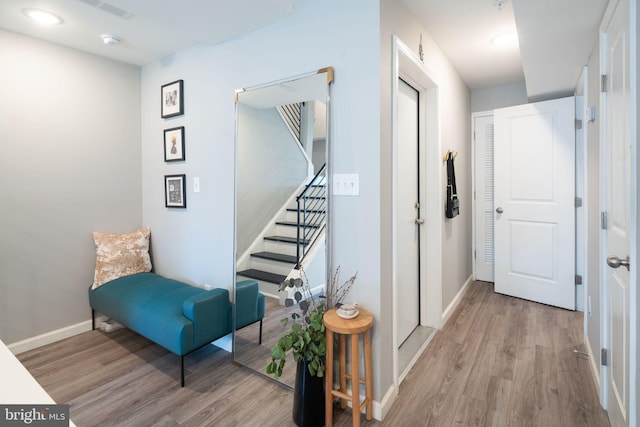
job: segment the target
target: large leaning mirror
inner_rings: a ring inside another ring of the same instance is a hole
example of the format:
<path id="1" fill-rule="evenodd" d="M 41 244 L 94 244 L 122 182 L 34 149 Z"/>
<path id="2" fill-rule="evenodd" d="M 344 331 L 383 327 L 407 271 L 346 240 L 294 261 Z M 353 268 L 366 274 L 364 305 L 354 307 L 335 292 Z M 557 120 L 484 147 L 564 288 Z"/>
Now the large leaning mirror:
<path id="1" fill-rule="evenodd" d="M 234 288 L 234 321 L 233 362 L 263 375 L 271 357 L 271 350 L 284 331 L 280 320 L 297 308 L 284 306 L 289 290 L 278 291 L 284 279 L 300 277 L 302 271 L 314 294 L 322 293 L 328 276 L 328 213 L 329 196 L 327 191 L 328 163 L 330 144 L 329 101 L 333 70 L 328 68 L 313 73 L 259 86 L 236 91 L 236 203 L 235 234 L 236 262 Z M 278 380 L 283 384 L 293 388 L 295 381 L 296 365 L 291 355 L 283 374 Z"/>

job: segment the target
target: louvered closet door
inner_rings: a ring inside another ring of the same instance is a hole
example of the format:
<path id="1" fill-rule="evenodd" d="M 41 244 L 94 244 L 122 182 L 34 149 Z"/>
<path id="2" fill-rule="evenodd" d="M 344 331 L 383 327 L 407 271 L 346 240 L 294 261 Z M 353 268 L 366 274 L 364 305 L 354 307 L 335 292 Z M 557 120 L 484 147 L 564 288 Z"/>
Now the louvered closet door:
<path id="1" fill-rule="evenodd" d="M 493 114 L 474 117 L 475 171 L 475 216 L 476 220 L 475 235 L 475 280 L 494 282 L 494 219 L 493 210 L 494 196 L 493 159 L 494 135 Z"/>

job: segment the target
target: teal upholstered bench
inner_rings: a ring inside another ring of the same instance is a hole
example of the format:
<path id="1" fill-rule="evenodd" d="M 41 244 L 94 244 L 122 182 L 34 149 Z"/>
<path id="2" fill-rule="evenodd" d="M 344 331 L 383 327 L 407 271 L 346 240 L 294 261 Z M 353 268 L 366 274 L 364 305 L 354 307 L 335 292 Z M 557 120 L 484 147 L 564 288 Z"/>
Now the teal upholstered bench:
<path id="1" fill-rule="evenodd" d="M 184 356 L 232 332 L 232 306 L 230 302 L 228 290 L 219 288 L 207 290 L 196 287 L 152 273 L 144 272 L 122 277 L 106 283 L 95 289 L 89 289 L 89 300 L 92 311 L 92 325 L 95 330 L 95 313 L 99 312 L 105 315 L 171 351 L 181 357 L 181 386 L 184 386 Z M 238 329 L 253 323 L 260 321 L 260 342 L 262 333 L 262 320 L 265 308 L 265 299 L 258 289 L 258 283 L 254 281 L 245 281 L 238 284 L 239 288 L 236 307 L 239 321 L 236 325 Z"/>

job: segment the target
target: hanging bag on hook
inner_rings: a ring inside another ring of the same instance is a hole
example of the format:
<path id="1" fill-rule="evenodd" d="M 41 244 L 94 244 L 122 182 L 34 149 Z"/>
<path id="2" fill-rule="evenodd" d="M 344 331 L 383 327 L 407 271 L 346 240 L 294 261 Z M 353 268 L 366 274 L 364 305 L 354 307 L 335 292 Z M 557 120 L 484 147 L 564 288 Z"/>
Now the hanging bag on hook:
<path id="1" fill-rule="evenodd" d="M 456 186 L 453 156 L 449 151 L 446 162 L 447 168 L 447 196 L 445 213 L 447 218 L 453 218 L 459 214 L 459 200 L 457 196 L 457 190 Z"/>

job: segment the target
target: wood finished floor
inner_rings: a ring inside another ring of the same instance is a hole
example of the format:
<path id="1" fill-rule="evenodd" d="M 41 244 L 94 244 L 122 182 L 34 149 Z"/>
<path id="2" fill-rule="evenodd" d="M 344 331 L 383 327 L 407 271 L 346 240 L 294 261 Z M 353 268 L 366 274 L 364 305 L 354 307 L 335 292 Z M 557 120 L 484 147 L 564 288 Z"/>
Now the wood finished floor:
<path id="1" fill-rule="evenodd" d="M 496 294 L 490 283 L 474 282 L 447 324 L 434 338 L 400 387 L 399 396 L 383 422 L 361 420 L 365 426 L 609 426 L 606 414 L 600 407 L 589 369 L 589 361 L 576 355 L 573 350 L 584 351 L 581 314 Z M 181 389 L 178 384 L 179 358 L 127 329 L 107 333 L 92 331 L 18 355 L 20 360 L 56 401 L 71 404 L 71 417 L 77 426 L 292 426 L 291 413 L 292 393 L 278 385 L 231 364 L 229 354 L 211 345 L 186 358 L 186 387 Z M 336 410 L 333 424 L 340 427 L 351 425 L 351 412 Z"/>

